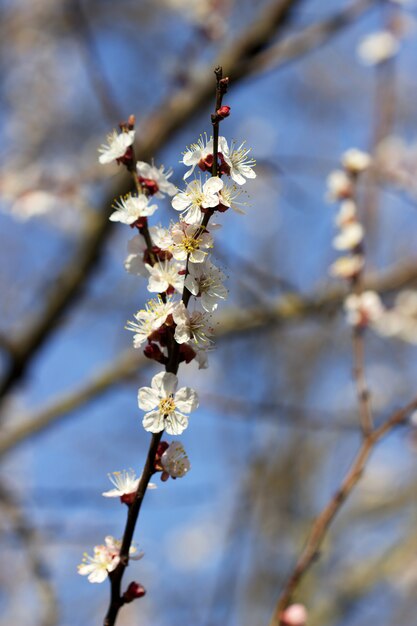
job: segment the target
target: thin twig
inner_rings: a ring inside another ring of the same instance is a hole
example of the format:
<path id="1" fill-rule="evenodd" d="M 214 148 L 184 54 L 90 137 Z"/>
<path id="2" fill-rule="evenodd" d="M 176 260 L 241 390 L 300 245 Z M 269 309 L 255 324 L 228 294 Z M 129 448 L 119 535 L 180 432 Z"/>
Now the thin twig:
<path id="1" fill-rule="evenodd" d="M 285 626 L 281 619 L 281 615 L 292 599 L 293 595 L 302 579 L 311 566 L 319 556 L 319 549 L 328 530 L 334 518 L 358 482 L 362 475 L 369 457 L 377 443 L 395 427 L 405 423 L 410 413 L 417 408 L 417 397 L 403 408 L 394 412 L 382 425 L 372 431 L 363 441 L 352 463 L 339 488 L 315 520 L 304 548 L 298 560 L 292 573 L 286 583 L 274 610 L 269 626 Z"/>
<path id="2" fill-rule="evenodd" d="M 365 375 L 364 354 L 364 329 L 356 325 L 352 330 L 352 341 L 354 360 L 353 374 L 356 385 L 361 429 L 365 437 L 373 430 L 373 419 L 370 394 Z"/>

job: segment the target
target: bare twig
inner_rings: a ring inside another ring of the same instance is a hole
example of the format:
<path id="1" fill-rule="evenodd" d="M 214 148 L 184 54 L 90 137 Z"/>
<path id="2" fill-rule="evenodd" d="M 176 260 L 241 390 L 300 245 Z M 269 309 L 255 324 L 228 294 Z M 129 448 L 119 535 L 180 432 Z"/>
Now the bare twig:
<path id="1" fill-rule="evenodd" d="M 377 443 L 395 427 L 405 423 L 410 413 L 417 408 L 417 397 L 403 408 L 394 412 L 383 424 L 373 430 L 363 441 L 352 463 L 339 488 L 316 519 L 310 532 L 306 545 L 299 558 L 292 573 L 286 583 L 275 608 L 269 626 L 284 626 L 280 616 L 291 601 L 293 595 L 302 579 L 319 554 L 319 549 L 326 534 L 333 520 L 343 504 L 358 482 L 362 475 L 369 457 Z"/>
<path id="2" fill-rule="evenodd" d="M 364 351 L 363 328 L 356 326 L 352 330 L 352 340 L 354 359 L 354 363 L 353 372 L 356 385 L 358 401 L 361 429 L 365 437 L 372 431 L 373 425 L 373 419 L 370 394 L 365 376 Z"/>

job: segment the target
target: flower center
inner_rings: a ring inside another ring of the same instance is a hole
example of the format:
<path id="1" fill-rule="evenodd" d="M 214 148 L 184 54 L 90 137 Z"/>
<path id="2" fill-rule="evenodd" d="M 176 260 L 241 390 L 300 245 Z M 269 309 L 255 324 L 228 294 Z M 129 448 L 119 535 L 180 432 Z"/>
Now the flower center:
<path id="1" fill-rule="evenodd" d="M 181 244 L 183 248 L 188 254 L 199 248 L 200 238 L 195 239 L 194 237 L 190 237 L 184 236 L 184 237 Z"/>
<path id="2" fill-rule="evenodd" d="M 160 401 L 159 406 L 159 412 L 165 416 L 170 414 L 175 411 L 176 406 L 173 397 L 171 396 L 172 397 L 165 398 Z"/>

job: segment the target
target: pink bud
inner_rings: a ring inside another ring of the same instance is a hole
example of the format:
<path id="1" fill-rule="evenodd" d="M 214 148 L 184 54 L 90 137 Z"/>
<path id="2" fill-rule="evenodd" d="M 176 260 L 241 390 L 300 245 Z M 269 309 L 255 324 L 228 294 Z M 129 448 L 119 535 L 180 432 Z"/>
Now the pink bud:
<path id="1" fill-rule="evenodd" d="M 216 112 L 217 114 L 222 120 L 230 115 L 230 107 L 226 105 L 222 105 Z"/>
<path id="2" fill-rule="evenodd" d="M 131 602 L 135 599 L 143 597 L 147 592 L 141 584 L 135 582 L 131 582 L 123 595 L 123 598 L 126 604 L 127 603 Z"/>
<path id="3" fill-rule="evenodd" d="M 281 618 L 281 622 L 286 626 L 305 626 L 307 620 L 308 614 L 306 608 L 301 604 L 292 604 L 282 613 Z"/>

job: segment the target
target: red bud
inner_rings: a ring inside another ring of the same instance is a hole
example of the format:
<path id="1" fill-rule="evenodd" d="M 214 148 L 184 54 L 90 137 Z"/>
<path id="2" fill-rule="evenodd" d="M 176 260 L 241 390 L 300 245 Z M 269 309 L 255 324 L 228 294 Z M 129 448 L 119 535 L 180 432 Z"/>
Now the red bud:
<path id="1" fill-rule="evenodd" d="M 223 119 L 229 116 L 231 108 L 229 106 L 225 105 L 223 105 L 216 111 L 218 118 L 219 116 L 222 120 Z"/>
<path id="2" fill-rule="evenodd" d="M 145 588 L 140 584 L 135 582 L 131 582 L 126 590 L 123 595 L 124 602 L 127 603 L 131 602 L 135 599 L 143 597 L 146 593 Z"/>

